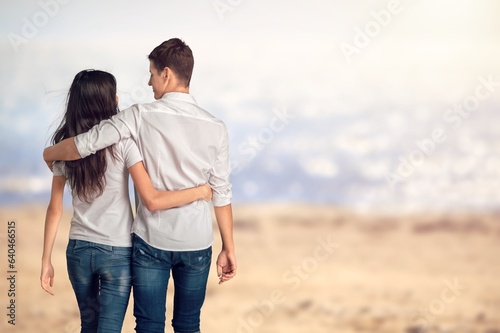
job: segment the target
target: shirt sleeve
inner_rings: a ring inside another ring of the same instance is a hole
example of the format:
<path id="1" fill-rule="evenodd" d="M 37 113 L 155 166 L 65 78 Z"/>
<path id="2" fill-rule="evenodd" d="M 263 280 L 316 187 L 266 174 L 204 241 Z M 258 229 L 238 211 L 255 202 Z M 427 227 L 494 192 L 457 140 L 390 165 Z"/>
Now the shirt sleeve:
<path id="1" fill-rule="evenodd" d="M 228 137 L 227 131 L 224 125 L 223 141 L 217 158 L 211 170 L 209 180 L 209 184 L 213 190 L 213 195 L 212 202 L 214 206 L 224 206 L 230 204 L 232 196 L 231 184 L 229 179 L 231 170 L 229 158 Z"/>
<path id="2" fill-rule="evenodd" d="M 137 163 L 143 160 L 142 156 L 137 145 L 135 141 L 131 139 L 127 139 L 123 141 L 123 155 L 125 163 L 127 169 L 131 167 Z"/>
<path id="3" fill-rule="evenodd" d="M 52 168 L 53 176 L 66 176 L 65 173 L 65 166 L 64 162 L 60 161 L 54 161 L 52 165 Z"/>
<path id="4" fill-rule="evenodd" d="M 75 137 L 75 142 L 78 152 L 83 159 L 99 150 L 103 149 L 117 143 L 121 140 L 132 137 L 132 138 L 137 139 L 137 134 L 139 131 L 141 121 L 139 105 L 135 105 L 120 112 L 111 118 L 102 121 L 87 132 L 79 135 Z"/>

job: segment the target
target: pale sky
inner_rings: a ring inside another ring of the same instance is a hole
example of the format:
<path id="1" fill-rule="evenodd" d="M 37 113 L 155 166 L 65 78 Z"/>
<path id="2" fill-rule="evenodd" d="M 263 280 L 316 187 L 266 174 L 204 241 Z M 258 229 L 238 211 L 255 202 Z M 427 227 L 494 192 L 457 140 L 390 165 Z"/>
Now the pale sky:
<path id="1" fill-rule="evenodd" d="M 328 189 L 311 196 L 313 201 L 329 201 L 329 189 L 353 199 L 360 206 L 378 205 L 377 200 L 426 207 L 441 198 L 444 206 L 468 201 L 472 192 L 476 201 L 489 206 L 500 198 L 497 192 L 500 164 L 499 136 L 494 126 L 500 101 L 500 64 L 500 20 L 500 2 L 496 1 L 322 1 L 198 1 L 124 1 L 42 0 L 20 2 L 0 1 L 1 54 L 0 73 L 0 147 L 2 151 L 0 191 L 43 192 L 50 186 L 50 173 L 44 169 L 41 153 L 62 113 L 67 90 L 75 74 L 86 67 L 106 70 L 117 76 L 121 109 L 134 103 L 152 101 L 152 93 L 146 82 L 148 66 L 146 55 L 161 42 L 172 37 L 183 38 L 193 48 L 195 67 L 191 90 L 199 104 L 228 124 L 233 163 L 245 166 L 234 178 L 240 189 L 237 195 L 243 201 L 266 197 L 265 179 L 288 170 L 285 160 L 292 159 L 306 179 L 290 180 L 280 201 L 306 197 L 311 182 L 329 183 Z M 415 171 L 392 190 L 386 179 L 418 148 L 417 143 L 432 137 L 432 130 L 440 128 L 446 137 Z M 452 112 L 444 119 L 447 110 L 470 99 L 482 81 L 493 81 L 493 89 L 467 116 L 451 121 Z M 262 139 L 278 109 L 294 115 L 284 129 L 249 154 L 253 139 Z M 259 177 L 256 170 L 268 176 Z"/>

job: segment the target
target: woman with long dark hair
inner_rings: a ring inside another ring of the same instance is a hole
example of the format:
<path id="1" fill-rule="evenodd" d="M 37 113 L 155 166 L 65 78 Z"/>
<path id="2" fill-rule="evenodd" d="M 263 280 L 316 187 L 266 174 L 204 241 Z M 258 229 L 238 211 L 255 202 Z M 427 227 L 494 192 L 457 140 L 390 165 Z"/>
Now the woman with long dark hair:
<path id="1" fill-rule="evenodd" d="M 153 187 L 142 162 L 142 157 L 134 141 L 127 139 L 84 159 L 68 162 L 55 162 L 52 167 L 53 175 L 51 196 L 46 215 L 42 260 L 41 283 L 43 289 L 53 295 L 54 271 L 51 261 L 51 256 L 59 222 L 62 215 L 64 185 L 68 182 L 72 194 L 74 211 L 71 223 L 68 246 L 66 251 L 68 275 L 75 293 L 80 311 L 82 333 L 93 332 L 120 332 L 129 299 L 131 287 L 131 227 L 133 220 L 128 188 L 128 177 L 130 173 L 144 205 L 149 210 L 166 209 L 183 205 L 198 200 L 211 200 L 211 189 L 206 185 L 179 191 L 156 191 Z M 116 79 L 109 73 L 96 70 L 83 70 L 76 75 L 68 93 L 67 108 L 63 120 L 53 136 L 51 143 L 55 144 L 64 139 L 87 131 L 102 120 L 108 119 L 117 113 Z"/>

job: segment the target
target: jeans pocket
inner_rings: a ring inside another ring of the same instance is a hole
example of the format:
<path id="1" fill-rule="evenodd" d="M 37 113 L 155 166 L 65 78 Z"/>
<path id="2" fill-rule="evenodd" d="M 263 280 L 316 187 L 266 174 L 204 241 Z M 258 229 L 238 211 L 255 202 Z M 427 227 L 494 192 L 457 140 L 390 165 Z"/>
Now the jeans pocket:
<path id="1" fill-rule="evenodd" d="M 67 253 L 69 252 L 75 254 L 84 252 L 93 246 L 92 245 L 92 244 L 86 241 L 78 240 L 70 240 L 70 243 L 68 244 Z"/>
<path id="2" fill-rule="evenodd" d="M 75 240 L 70 240 L 67 247 L 66 252 L 66 259 L 68 266 L 69 264 L 74 265 L 79 265 L 81 261 L 80 256 L 75 253 L 74 249 L 76 242 Z"/>
<path id="3" fill-rule="evenodd" d="M 134 244 L 133 249 L 132 258 L 132 262 L 135 263 L 145 266 L 152 265 L 160 261 L 155 254 L 156 253 L 152 253 L 146 244 L 143 244 L 138 242 Z"/>
<path id="4" fill-rule="evenodd" d="M 70 253 L 67 253 L 66 256 L 67 264 L 70 265 L 79 265 L 81 261 L 81 259 L 77 256 L 74 255 Z"/>
<path id="5" fill-rule="evenodd" d="M 189 266 L 195 269 L 201 270 L 206 269 L 207 266 L 210 266 L 211 262 L 212 254 L 212 248 L 210 247 L 204 250 L 195 251 L 191 251 L 187 252 L 188 254 L 189 262 Z"/>

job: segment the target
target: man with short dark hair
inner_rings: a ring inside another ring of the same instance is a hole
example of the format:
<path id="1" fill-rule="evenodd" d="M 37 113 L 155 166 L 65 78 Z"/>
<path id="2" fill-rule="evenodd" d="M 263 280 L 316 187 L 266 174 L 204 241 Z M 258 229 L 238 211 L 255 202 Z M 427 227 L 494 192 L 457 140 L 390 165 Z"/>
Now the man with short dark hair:
<path id="1" fill-rule="evenodd" d="M 135 105 L 102 122 L 88 132 L 62 141 L 44 151 L 44 159 L 49 164 L 55 160 L 73 160 L 85 157 L 130 136 L 137 142 L 153 185 L 159 190 L 176 190 L 209 183 L 213 190 L 213 205 L 222 240 L 222 249 L 217 259 L 217 273 L 221 283 L 230 280 L 236 273 L 236 260 L 234 246 L 231 200 L 230 169 L 228 153 L 228 135 L 224 123 L 199 107 L 188 91 L 194 62 L 191 50 L 181 39 L 173 38 L 156 47 L 149 55 L 151 77 L 148 84 L 152 86 L 156 102 Z M 200 333 L 200 312 L 204 301 L 207 281 L 211 260 L 211 249 L 213 238 L 210 204 L 201 200 L 178 208 L 150 212 L 140 202 L 132 230 L 134 237 L 132 267 L 133 272 L 134 310 L 137 332 L 164 332 L 166 294 L 170 272 L 174 282 L 174 303 L 172 325 L 176 333 Z"/>

